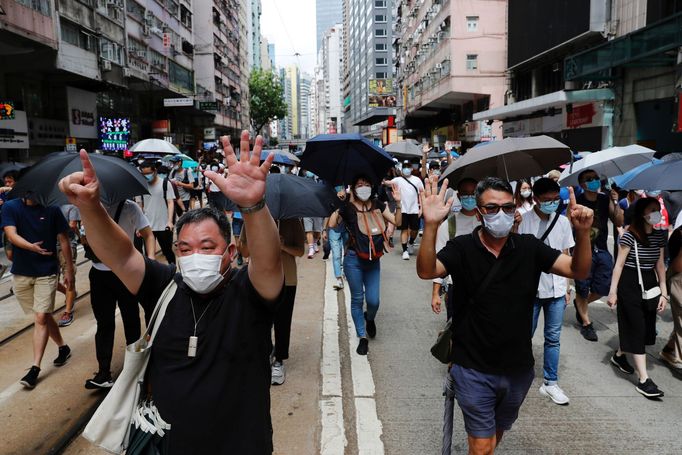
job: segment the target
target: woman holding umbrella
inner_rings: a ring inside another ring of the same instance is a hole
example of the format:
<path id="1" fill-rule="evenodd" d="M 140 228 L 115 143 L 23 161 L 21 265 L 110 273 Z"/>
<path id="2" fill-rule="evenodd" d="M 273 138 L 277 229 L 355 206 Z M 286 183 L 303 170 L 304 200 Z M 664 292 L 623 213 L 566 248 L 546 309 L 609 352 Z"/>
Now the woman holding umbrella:
<path id="1" fill-rule="evenodd" d="M 380 259 L 384 252 L 388 242 L 385 231 L 387 222 L 397 225 L 401 225 L 400 191 L 396 184 L 392 185 L 393 197 L 397 204 L 395 215 L 391 213 L 386 204 L 374 198 L 371 180 L 368 176 L 360 174 L 354 177 L 352 181 L 350 197 L 340 209 L 331 214 L 328 227 L 335 228 L 342 219 L 346 224 L 351 239 L 344 260 L 344 270 L 351 294 L 351 313 L 357 335 L 360 339 L 356 352 L 360 355 L 368 355 L 368 336 L 373 339 L 376 335 L 375 317 L 380 304 Z M 367 304 L 367 311 L 363 311 L 364 300 Z"/>

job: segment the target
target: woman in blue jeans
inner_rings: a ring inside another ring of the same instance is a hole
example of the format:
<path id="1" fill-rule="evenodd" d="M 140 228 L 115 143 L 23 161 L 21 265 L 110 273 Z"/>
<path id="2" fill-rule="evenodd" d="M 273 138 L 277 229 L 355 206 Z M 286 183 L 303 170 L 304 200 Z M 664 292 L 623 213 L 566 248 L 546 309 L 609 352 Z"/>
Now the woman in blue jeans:
<path id="1" fill-rule="evenodd" d="M 341 221 L 345 222 L 350 239 L 344 260 L 344 270 L 351 294 L 351 314 L 359 341 L 356 351 L 359 355 L 368 355 L 368 336 L 372 338 L 376 336 L 375 318 L 380 302 L 380 259 L 384 251 L 386 222 L 401 225 L 401 213 L 399 207 L 395 214 L 391 213 L 386 204 L 374 198 L 371 180 L 366 175 L 359 175 L 354 178 L 351 186 L 350 197 L 339 209 L 330 216 L 329 227 L 334 229 Z M 400 190 L 393 184 L 393 193 L 395 201 L 400 202 Z M 362 311 L 365 300 L 367 305 L 367 312 Z"/>

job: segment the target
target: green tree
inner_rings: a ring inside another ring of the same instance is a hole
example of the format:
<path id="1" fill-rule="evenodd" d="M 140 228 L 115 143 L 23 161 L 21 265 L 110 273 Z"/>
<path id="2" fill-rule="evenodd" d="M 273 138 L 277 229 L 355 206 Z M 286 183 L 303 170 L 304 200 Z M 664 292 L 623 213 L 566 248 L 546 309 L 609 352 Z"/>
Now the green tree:
<path id="1" fill-rule="evenodd" d="M 273 120 L 282 118 L 286 116 L 287 106 L 284 100 L 283 92 L 283 88 L 276 75 L 272 72 L 264 71 L 260 69 L 254 69 L 251 73 L 249 81 L 250 107 L 251 124 L 256 134 L 260 134 L 263 127 Z"/>

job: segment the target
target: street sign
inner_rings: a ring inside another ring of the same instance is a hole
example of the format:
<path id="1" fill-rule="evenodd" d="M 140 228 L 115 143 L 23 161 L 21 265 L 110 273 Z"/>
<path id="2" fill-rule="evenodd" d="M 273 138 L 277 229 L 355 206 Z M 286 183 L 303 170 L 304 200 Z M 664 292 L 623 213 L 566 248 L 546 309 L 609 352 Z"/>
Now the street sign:
<path id="1" fill-rule="evenodd" d="M 165 99 L 164 100 L 164 107 L 172 107 L 189 106 L 193 106 L 194 104 L 194 100 L 190 98 L 167 98 Z"/>
<path id="2" fill-rule="evenodd" d="M 218 109 L 218 102 L 214 101 L 210 101 L 208 102 L 199 102 L 199 108 L 200 110 L 209 111 L 217 111 Z"/>
<path id="3" fill-rule="evenodd" d="M 163 45 L 164 49 L 166 49 L 170 48 L 171 44 L 171 37 L 170 33 L 163 33 Z"/>
<path id="4" fill-rule="evenodd" d="M 67 137 L 65 143 L 66 141 L 66 145 L 65 150 L 71 152 L 73 152 L 77 151 L 77 142 L 75 137 Z"/>
<path id="5" fill-rule="evenodd" d="M 204 140 L 210 141 L 211 140 L 215 140 L 216 138 L 216 128 L 212 127 L 208 128 L 204 128 Z"/>

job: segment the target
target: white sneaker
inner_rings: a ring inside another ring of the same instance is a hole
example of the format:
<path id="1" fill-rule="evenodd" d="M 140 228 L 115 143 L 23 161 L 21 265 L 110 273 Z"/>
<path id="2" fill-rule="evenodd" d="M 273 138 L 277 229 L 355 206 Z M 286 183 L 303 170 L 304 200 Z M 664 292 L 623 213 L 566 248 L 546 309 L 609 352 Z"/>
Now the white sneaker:
<path id="1" fill-rule="evenodd" d="M 335 283 L 333 287 L 335 290 L 339 290 L 344 288 L 343 278 L 339 278 L 338 277 L 336 285 Z"/>
<path id="2" fill-rule="evenodd" d="M 569 403 L 569 399 L 562 390 L 557 384 L 553 385 L 546 385 L 544 384 L 540 386 L 539 391 L 541 395 L 548 397 L 555 403 L 561 405 L 565 405 Z"/>
<path id="3" fill-rule="evenodd" d="M 272 385 L 280 385 L 284 383 L 285 379 L 285 369 L 283 363 L 284 362 L 276 361 L 272 363 L 271 372 L 271 381 Z"/>
<path id="4" fill-rule="evenodd" d="M 316 253 L 320 252 L 319 251 L 319 248 L 316 242 L 315 244 L 314 242 L 313 246 L 315 254 Z"/>
<path id="5" fill-rule="evenodd" d="M 409 243 L 408 242 L 408 247 L 407 247 L 408 249 L 407 250 L 409 254 L 414 254 L 414 245 Z"/>
<path id="6" fill-rule="evenodd" d="M 315 252 L 312 246 L 309 248 L 308 255 L 308 259 L 312 259 L 314 257 L 315 253 Z"/>
<path id="7" fill-rule="evenodd" d="M 402 254 L 402 259 L 405 260 L 409 260 L 410 255 L 409 255 L 408 251 L 404 251 Z"/>

